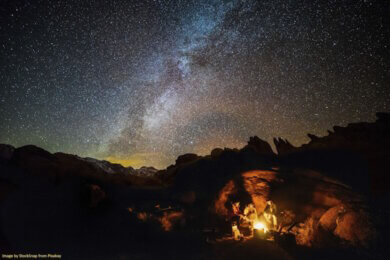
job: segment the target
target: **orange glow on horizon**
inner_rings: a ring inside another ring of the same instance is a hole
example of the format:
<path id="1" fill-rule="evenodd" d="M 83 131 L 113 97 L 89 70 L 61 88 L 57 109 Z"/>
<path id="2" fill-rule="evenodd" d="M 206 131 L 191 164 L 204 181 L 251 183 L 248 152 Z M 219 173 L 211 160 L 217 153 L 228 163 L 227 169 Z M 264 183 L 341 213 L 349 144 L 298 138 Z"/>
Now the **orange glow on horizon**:
<path id="1" fill-rule="evenodd" d="M 125 159 L 113 157 L 108 157 L 104 159 L 110 162 L 117 164 L 121 164 L 122 166 L 127 167 L 131 166 L 132 167 L 136 167 L 134 166 L 138 164 L 141 163 L 130 159 Z"/>
<path id="2" fill-rule="evenodd" d="M 113 163 L 115 163 L 120 164 L 125 167 L 132 167 L 136 169 L 145 166 L 152 166 L 158 169 L 162 167 L 162 165 L 151 165 L 150 161 L 151 162 L 153 158 L 158 158 L 159 154 L 155 153 L 135 153 L 137 154 L 133 154 L 128 157 L 113 156 L 109 156 L 103 159 Z"/>

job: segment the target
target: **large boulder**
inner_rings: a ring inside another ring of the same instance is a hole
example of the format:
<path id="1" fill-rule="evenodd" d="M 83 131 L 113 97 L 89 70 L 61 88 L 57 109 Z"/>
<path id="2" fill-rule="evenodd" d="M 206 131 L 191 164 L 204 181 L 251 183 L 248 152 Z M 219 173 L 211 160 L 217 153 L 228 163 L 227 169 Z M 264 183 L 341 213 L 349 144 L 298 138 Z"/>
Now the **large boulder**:
<path id="1" fill-rule="evenodd" d="M 373 240 L 374 242 L 377 235 L 376 230 L 373 225 L 369 215 L 364 209 L 350 209 L 340 215 L 336 222 L 337 225 L 333 233 L 340 238 L 349 242 L 355 246 L 361 246 L 368 247 Z"/>
<path id="2" fill-rule="evenodd" d="M 228 216 L 228 212 L 231 207 L 231 203 L 239 201 L 242 207 L 249 203 L 253 203 L 259 213 L 264 211 L 266 206 L 266 202 L 270 199 L 271 183 L 278 181 L 277 176 L 277 172 L 264 170 L 254 170 L 245 172 L 227 182 L 223 188 L 220 191 L 214 203 L 214 211 L 219 215 L 224 217 Z"/>
<path id="3" fill-rule="evenodd" d="M 321 217 L 319 221 L 319 225 L 325 230 L 331 232 L 332 232 L 336 229 L 337 225 L 336 221 L 337 222 L 338 221 L 340 214 L 342 214 L 344 210 L 344 206 L 342 205 L 337 205 L 339 206 L 335 206 L 327 210 Z"/>

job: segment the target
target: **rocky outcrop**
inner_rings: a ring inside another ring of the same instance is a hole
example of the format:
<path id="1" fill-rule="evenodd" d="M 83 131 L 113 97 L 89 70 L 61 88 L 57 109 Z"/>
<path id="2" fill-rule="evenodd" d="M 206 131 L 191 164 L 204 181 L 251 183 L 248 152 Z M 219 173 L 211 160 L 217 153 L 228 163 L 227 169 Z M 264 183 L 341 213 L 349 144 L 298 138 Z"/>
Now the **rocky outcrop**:
<path id="1" fill-rule="evenodd" d="M 273 141 L 275 145 L 278 155 L 281 155 L 291 153 L 295 151 L 297 149 L 286 139 L 278 138 L 274 138 Z"/>
<path id="2" fill-rule="evenodd" d="M 188 153 L 188 154 L 181 155 L 176 159 L 175 166 L 179 166 L 187 164 L 195 161 L 201 157 L 197 155 L 192 153 Z"/>
<path id="3" fill-rule="evenodd" d="M 368 213 L 363 209 L 355 209 L 351 208 L 346 210 L 336 221 L 337 226 L 334 230 L 334 234 L 341 239 L 347 241 L 353 245 L 359 247 L 359 246 L 368 247 L 371 243 L 377 239 L 377 232 Z"/>
<path id="4" fill-rule="evenodd" d="M 210 154 L 211 158 L 217 158 L 222 154 L 223 150 L 224 149 L 218 148 L 216 148 L 212 150 Z"/>
<path id="5" fill-rule="evenodd" d="M 270 155 L 274 155 L 274 152 L 273 152 L 271 147 L 268 142 L 265 141 L 256 136 L 250 138 L 247 146 L 252 147 L 258 154 L 263 155 L 269 156 Z"/>
<path id="6" fill-rule="evenodd" d="M 34 146 L 27 146 L 14 149 L 7 147 L 0 148 L 2 158 L 7 158 L 5 163 L 0 163 L 0 218 L 3 222 L 4 234 L 11 246 L 28 251 L 38 248 L 42 251 L 57 249 L 70 255 L 74 251 L 74 245 L 79 244 L 89 252 L 98 249 L 104 251 L 105 246 L 116 253 L 131 246 L 131 251 L 144 246 L 172 246 L 176 250 L 178 241 L 195 236 L 186 245 L 194 246 L 194 241 L 200 244 L 205 241 L 205 236 L 197 237 L 201 230 L 219 231 L 223 234 L 231 232 L 231 224 L 225 220 L 229 218 L 232 202 L 240 201 L 242 208 L 252 202 L 260 215 L 268 200 L 272 200 L 277 206 L 282 233 L 290 229 L 294 234 L 294 242 L 307 246 L 340 247 L 344 245 L 369 248 L 371 243 L 380 240 L 387 246 L 386 236 L 378 236 L 377 231 L 388 231 L 387 217 L 388 205 L 377 200 L 372 200 L 368 203 L 369 194 L 362 193 L 343 179 L 346 175 L 366 186 L 369 182 L 361 176 L 368 174 L 375 177 L 378 173 L 388 173 L 389 114 L 378 114 L 378 120 L 374 123 L 351 124 L 346 127 L 335 127 L 326 138 L 309 135 L 310 143 L 296 148 L 286 140 L 279 138 L 274 140 L 279 155 L 274 154 L 269 144 L 257 137 L 252 137 L 243 149 L 216 148 L 207 156 L 188 154 L 179 156 L 175 164 L 164 170 L 157 171 L 153 168 L 145 167 L 138 170 L 105 161 L 61 153 L 53 154 Z M 130 208 L 147 215 L 154 211 L 154 224 L 147 219 L 142 221 L 128 212 Z M 178 239 L 167 240 L 177 229 L 183 232 Z M 368 213 L 373 208 L 382 209 L 374 218 Z M 170 230 L 168 236 L 161 235 L 161 229 Z M 378 219 L 382 220 L 380 228 L 377 227 Z M 273 245 L 279 246 L 276 238 Z M 36 236 L 39 232 L 46 236 Z M 254 247 L 258 253 L 258 243 Z M 171 210 L 166 213 L 162 208 Z M 386 183 L 381 177 L 380 181 Z"/>
<path id="7" fill-rule="evenodd" d="M 232 203 L 240 201 L 242 211 L 248 203 L 253 203 L 260 215 L 264 210 L 269 199 L 277 205 L 277 216 L 281 231 L 286 233 L 293 222 L 297 224 L 292 231 L 298 244 L 313 247 L 341 247 L 343 243 L 358 247 L 369 247 L 371 242 L 377 240 L 377 229 L 373 224 L 373 218 L 369 215 L 368 206 L 361 196 L 345 185 L 327 177 L 321 173 L 307 170 L 295 170 L 291 172 L 285 170 L 282 172 L 278 171 L 260 170 L 244 172 L 239 177 L 233 178 L 221 189 L 213 204 L 215 213 L 223 218 L 229 217 Z M 249 201 L 245 195 L 249 194 Z"/>
<path id="8" fill-rule="evenodd" d="M 361 246 L 368 247 L 372 241 L 375 241 L 377 234 L 376 228 L 373 224 L 370 216 L 365 208 L 361 207 L 361 205 L 351 205 L 339 204 L 339 205 L 332 207 L 325 212 L 321 217 L 319 221 L 320 227 L 342 240 L 348 241 L 351 244 L 355 246 Z"/>
<path id="9" fill-rule="evenodd" d="M 390 114 L 386 113 L 377 113 L 377 121 L 370 123 L 352 123 L 344 127 L 337 126 L 333 127 L 333 131 L 328 131 L 328 136 L 318 137 L 309 133 L 310 142 L 299 147 L 294 147 L 287 140 L 277 139 L 273 139 L 278 152 L 278 156 L 282 164 L 298 167 L 302 166 L 334 172 L 333 177 L 341 178 L 343 182 L 365 191 L 380 194 L 390 191 L 390 177 L 387 163 L 390 159 Z"/>
<path id="10" fill-rule="evenodd" d="M 328 135 L 323 137 L 318 137 L 312 134 L 308 134 L 310 142 L 299 147 L 294 147 L 286 140 L 279 138 L 274 140 L 275 145 L 279 155 L 285 155 L 289 153 L 293 153 L 305 151 L 322 150 L 329 150 L 338 149 L 351 150 L 361 152 L 367 152 L 367 148 L 375 147 L 379 149 L 379 152 L 390 149 L 390 139 L 389 134 L 390 128 L 390 113 L 377 113 L 377 118 L 376 122 L 370 123 L 349 123 L 346 127 L 334 126 L 332 131 L 328 131 Z"/>
<path id="11" fill-rule="evenodd" d="M 9 161 L 11 158 L 15 149 L 13 146 L 5 144 L 0 144 L 0 161 Z"/>

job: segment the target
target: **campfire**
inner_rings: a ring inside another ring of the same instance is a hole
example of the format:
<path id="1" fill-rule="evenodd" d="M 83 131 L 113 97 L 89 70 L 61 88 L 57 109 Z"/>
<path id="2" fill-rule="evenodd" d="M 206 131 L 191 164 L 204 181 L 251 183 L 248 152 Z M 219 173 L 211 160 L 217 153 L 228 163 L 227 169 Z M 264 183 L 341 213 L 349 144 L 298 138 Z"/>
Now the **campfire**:
<path id="1" fill-rule="evenodd" d="M 258 214 L 256 209 L 252 203 L 248 204 L 244 210 L 241 214 L 240 207 L 240 203 L 236 202 L 232 204 L 232 235 L 235 240 L 239 240 L 251 238 L 255 236 L 263 238 L 268 238 L 272 239 L 273 238 L 269 235 L 270 231 L 273 231 L 277 229 L 276 209 L 276 205 L 272 201 L 268 201 L 265 210 L 260 214 Z"/>
<path id="2" fill-rule="evenodd" d="M 265 224 L 261 222 L 255 222 L 253 226 L 254 229 L 256 230 L 263 231 L 261 232 L 267 233 L 268 230 Z"/>

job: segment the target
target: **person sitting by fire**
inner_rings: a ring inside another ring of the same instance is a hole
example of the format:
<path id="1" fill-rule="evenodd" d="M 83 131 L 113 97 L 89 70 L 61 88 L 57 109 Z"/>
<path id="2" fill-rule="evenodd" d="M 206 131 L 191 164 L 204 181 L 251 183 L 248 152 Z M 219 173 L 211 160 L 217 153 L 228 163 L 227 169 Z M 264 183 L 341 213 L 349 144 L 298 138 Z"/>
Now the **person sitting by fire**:
<path id="1" fill-rule="evenodd" d="M 232 227 L 232 232 L 234 240 L 238 241 L 242 239 L 243 239 L 243 235 L 241 233 L 238 228 L 237 223 L 233 222 Z"/>
<path id="2" fill-rule="evenodd" d="M 276 215 L 277 211 L 275 203 L 274 203 L 270 200 L 268 201 L 267 202 L 266 207 L 263 213 L 263 215 L 265 219 L 268 223 L 270 228 L 272 229 L 276 229 L 277 227 L 277 220 Z"/>
<path id="3" fill-rule="evenodd" d="M 232 222 L 238 223 L 237 224 L 239 227 L 240 220 L 242 216 L 242 213 L 240 209 L 240 202 L 234 202 L 236 203 L 232 203 L 232 216 L 231 218 Z"/>
<path id="4" fill-rule="evenodd" d="M 230 212 L 230 218 L 232 230 L 232 234 L 234 239 L 236 240 L 240 240 L 242 237 L 242 235 L 239 230 L 239 226 L 242 215 L 243 216 L 241 211 L 240 208 L 240 202 L 236 202 L 231 204 L 232 205 L 232 209 Z"/>
<path id="5" fill-rule="evenodd" d="M 251 230 L 251 234 L 253 235 L 254 229 L 254 224 L 257 220 L 258 217 L 256 208 L 254 206 L 251 202 L 244 210 L 244 212 L 245 220 L 248 221 Z"/>

